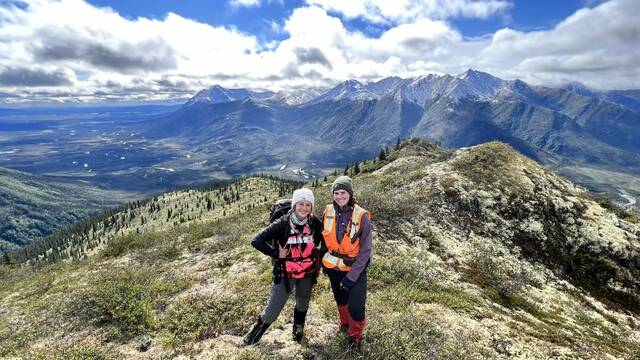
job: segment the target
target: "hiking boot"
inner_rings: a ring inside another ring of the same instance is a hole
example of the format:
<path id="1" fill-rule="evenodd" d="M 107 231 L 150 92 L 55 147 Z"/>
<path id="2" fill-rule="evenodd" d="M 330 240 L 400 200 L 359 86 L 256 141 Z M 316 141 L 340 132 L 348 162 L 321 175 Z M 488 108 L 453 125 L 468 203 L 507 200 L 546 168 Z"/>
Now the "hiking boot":
<path id="1" fill-rule="evenodd" d="M 294 308 L 292 334 L 293 339 L 296 343 L 301 344 L 304 336 L 304 327 L 307 311 L 299 311 Z"/>
<path id="2" fill-rule="evenodd" d="M 360 353 L 362 352 L 361 347 L 361 338 L 349 336 L 348 343 L 349 349 L 354 351 L 358 353 Z"/>
<path id="3" fill-rule="evenodd" d="M 338 332 L 341 333 L 347 333 L 349 326 L 350 319 L 351 319 L 348 308 L 348 305 L 338 305 L 337 308 L 338 308 L 339 318 L 339 325 Z"/>
<path id="4" fill-rule="evenodd" d="M 360 321 L 356 321 L 352 319 L 350 319 L 348 331 L 349 339 L 349 348 L 357 352 L 361 352 L 361 341 L 364 328 L 366 323 L 366 318 Z"/>
<path id="5" fill-rule="evenodd" d="M 243 345 L 251 345 L 257 343 L 268 328 L 271 324 L 264 323 L 260 317 L 258 317 L 257 322 L 253 326 L 251 330 L 247 333 L 243 339 Z"/>
<path id="6" fill-rule="evenodd" d="M 292 333 L 293 339 L 296 343 L 301 344 L 304 336 L 304 325 L 293 325 L 293 329 Z"/>

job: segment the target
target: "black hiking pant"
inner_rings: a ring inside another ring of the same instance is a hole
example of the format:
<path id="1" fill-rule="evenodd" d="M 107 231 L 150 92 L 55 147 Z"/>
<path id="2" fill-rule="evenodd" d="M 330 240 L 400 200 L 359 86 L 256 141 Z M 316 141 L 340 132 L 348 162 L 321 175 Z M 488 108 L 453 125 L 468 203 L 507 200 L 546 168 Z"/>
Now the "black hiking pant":
<path id="1" fill-rule="evenodd" d="M 349 290 L 341 288 L 340 284 L 347 273 L 346 271 L 342 271 L 329 269 L 325 269 L 325 272 L 329 277 L 334 297 L 337 305 L 348 305 L 349 314 L 354 321 L 361 321 L 365 319 L 365 307 L 367 288 L 367 280 L 366 269 L 363 271 L 353 287 Z"/>

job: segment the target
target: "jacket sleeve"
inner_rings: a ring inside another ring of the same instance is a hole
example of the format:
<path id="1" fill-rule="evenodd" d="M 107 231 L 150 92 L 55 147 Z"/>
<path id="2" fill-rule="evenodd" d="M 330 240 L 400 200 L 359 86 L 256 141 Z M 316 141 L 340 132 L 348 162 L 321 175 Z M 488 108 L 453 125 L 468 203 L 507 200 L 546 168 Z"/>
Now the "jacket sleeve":
<path id="1" fill-rule="evenodd" d="M 318 218 L 314 217 L 313 225 L 312 232 L 313 230 L 314 244 L 316 248 L 319 248 L 323 243 L 323 237 L 322 232 L 323 228 L 322 227 L 322 223 Z"/>
<path id="2" fill-rule="evenodd" d="M 324 229 L 324 210 L 323 213 L 319 219 L 319 230 L 318 234 L 320 247 L 320 257 L 323 257 L 326 252 L 328 252 L 328 249 L 324 240 L 324 235 L 323 237 L 322 232 Z"/>
<path id="3" fill-rule="evenodd" d="M 367 266 L 371 257 L 372 247 L 372 241 L 371 222 L 367 216 L 362 216 L 362 232 L 360 236 L 360 249 L 357 256 L 355 261 L 352 265 L 346 276 L 350 281 L 356 282 L 362 272 Z"/>
<path id="4" fill-rule="evenodd" d="M 273 246 L 277 243 L 278 238 L 282 236 L 284 223 L 283 225 L 282 219 L 278 219 L 260 232 L 252 239 L 251 244 L 252 246 L 265 255 L 277 258 L 278 254 L 277 246 Z"/>

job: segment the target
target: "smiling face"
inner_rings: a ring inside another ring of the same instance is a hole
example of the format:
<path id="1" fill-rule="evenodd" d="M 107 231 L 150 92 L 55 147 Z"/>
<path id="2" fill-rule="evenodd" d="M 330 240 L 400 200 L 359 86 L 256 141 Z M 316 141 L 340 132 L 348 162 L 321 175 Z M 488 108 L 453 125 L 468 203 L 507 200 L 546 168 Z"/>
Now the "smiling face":
<path id="1" fill-rule="evenodd" d="M 338 206 L 343 207 L 347 205 L 349 201 L 350 197 L 350 196 L 349 192 L 343 189 L 338 189 L 333 192 L 333 198 L 338 205 Z"/>
<path id="2" fill-rule="evenodd" d="M 312 207 L 312 203 L 303 199 L 295 204 L 294 212 L 299 219 L 302 219 L 306 217 L 311 213 Z"/>

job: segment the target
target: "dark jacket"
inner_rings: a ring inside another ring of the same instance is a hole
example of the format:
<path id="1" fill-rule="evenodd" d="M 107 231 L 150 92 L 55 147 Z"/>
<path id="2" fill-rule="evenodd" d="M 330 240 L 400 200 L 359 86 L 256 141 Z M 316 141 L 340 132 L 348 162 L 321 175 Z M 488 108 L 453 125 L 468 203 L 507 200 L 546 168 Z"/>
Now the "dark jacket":
<path id="1" fill-rule="evenodd" d="M 255 236 L 251 242 L 251 245 L 259 251 L 275 259 L 278 257 L 278 247 L 276 243 L 283 247 L 285 247 L 290 231 L 289 213 L 276 220 Z M 317 249 L 322 242 L 322 224 L 320 220 L 314 216 L 310 216 L 309 225 L 313 235 L 314 241 L 314 245 Z"/>

